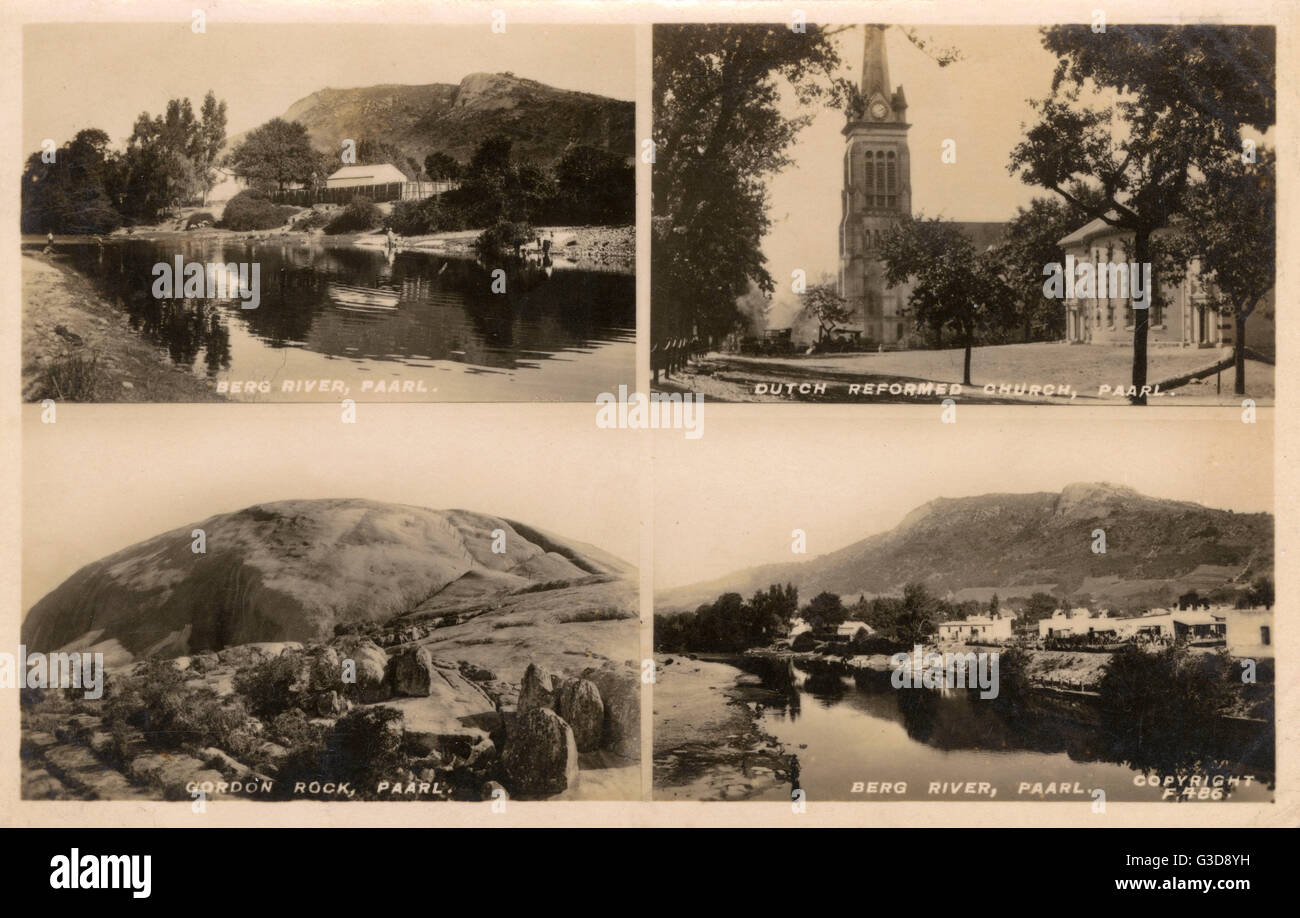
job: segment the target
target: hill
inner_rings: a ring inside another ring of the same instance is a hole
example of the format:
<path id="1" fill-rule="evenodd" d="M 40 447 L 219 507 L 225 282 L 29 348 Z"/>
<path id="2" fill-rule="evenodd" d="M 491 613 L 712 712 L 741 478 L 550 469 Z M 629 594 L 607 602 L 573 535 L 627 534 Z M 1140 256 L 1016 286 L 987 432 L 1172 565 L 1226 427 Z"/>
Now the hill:
<path id="1" fill-rule="evenodd" d="M 1087 592 L 1095 599 L 1134 602 L 1247 581 L 1273 571 L 1273 518 L 1269 513 L 1239 514 L 1191 503 L 1150 498 L 1128 488 L 1105 484 L 1073 484 L 1058 493 L 992 494 L 956 499 L 939 498 L 912 511 L 898 526 L 828 554 L 801 562 L 767 565 L 741 571 L 713 581 L 665 591 L 656 598 L 657 610 L 689 609 L 726 591 L 749 595 L 771 583 L 793 581 L 804 601 L 824 590 L 848 596 L 897 593 L 908 582 L 921 581 L 939 595 L 960 591 L 999 592 L 1004 598 L 1043 589 L 1065 596 Z M 1106 553 L 1092 552 L 1094 529 L 1105 531 Z"/>
<path id="2" fill-rule="evenodd" d="M 282 117 L 305 125 L 316 149 L 338 154 L 345 139 L 386 143 L 421 164 L 431 152 L 443 152 L 466 164 L 482 140 L 499 133 L 513 140 L 513 155 L 543 168 L 555 164 L 569 144 L 586 144 L 630 157 L 635 153 L 635 103 L 587 93 L 559 89 L 506 73 L 467 75 L 459 84 L 385 85 L 346 89 L 325 88 L 293 103 Z M 227 147 L 238 145 L 244 135 L 231 136 Z"/>
<path id="3" fill-rule="evenodd" d="M 594 548 L 503 519 L 463 510 L 441 511 L 355 499 L 277 501 L 214 517 L 149 539 L 82 568 L 33 607 L 22 622 L 22 640 L 31 650 L 96 649 L 118 662 L 144 656 L 174 657 L 249 643 L 325 640 L 338 623 L 385 623 L 408 614 L 412 620 L 468 618 L 486 609 L 525 608 L 540 625 L 545 617 L 545 599 L 567 588 L 569 618 L 584 608 L 582 593 L 596 596 L 595 605 L 623 605 L 621 582 L 633 576 L 631 566 Z M 206 552 L 192 551 L 195 528 L 205 532 Z M 505 533 L 505 553 L 492 552 L 495 530 Z"/>

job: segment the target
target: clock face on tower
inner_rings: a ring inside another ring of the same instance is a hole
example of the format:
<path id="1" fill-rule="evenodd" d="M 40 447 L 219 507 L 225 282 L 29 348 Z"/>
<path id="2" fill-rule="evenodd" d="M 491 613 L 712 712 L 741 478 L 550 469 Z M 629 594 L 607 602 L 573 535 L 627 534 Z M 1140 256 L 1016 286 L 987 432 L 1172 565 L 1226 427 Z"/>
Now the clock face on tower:
<path id="1" fill-rule="evenodd" d="M 888 115 L 889 110 L 885 103 L 879 100 L 875 100 L 870 107 L 870 113 L 873 118 L 877 120 L 882 120 Z"/>

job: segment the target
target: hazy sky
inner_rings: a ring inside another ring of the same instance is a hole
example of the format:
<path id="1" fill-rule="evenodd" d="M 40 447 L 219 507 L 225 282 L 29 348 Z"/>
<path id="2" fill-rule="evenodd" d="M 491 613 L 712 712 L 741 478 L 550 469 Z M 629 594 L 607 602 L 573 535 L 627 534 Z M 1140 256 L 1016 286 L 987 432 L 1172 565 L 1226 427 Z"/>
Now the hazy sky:
<path id="1" fill-rule="evenodd" d="M 1114 409 L 959 408 L 957 424 L 941 424 L 937 405 L 929 419 L 917 420 L 916 411 L 859 406 L 821 411 L 804 404 L 707 411 L 705 436 L 688 442 L 677 431 L 659 433 L 655 440 L 654 581 L 660 589 L 712 579 L 739 569 L 821 555 L 897 525 L 907 513 L 929 500 L 1002 492 L 1059 491 L 1070 483 L 1103 481 L 1134 488 L 1147 496 L 1184 500 L 1238 512 L 1273 511 L 1273 444 L 1271 423 L 1244 424 L 1232 414 L 1225 420 L 1193 420 L 1196 409 L 1148 409 L 1120 419 Z M 791 552 L 791 531 L 797 527 L 807 533 L 807 556 Z"/>
<path id="2" fill-rule="evenodd" d="M 461 508 L 510 518 L 567 538 L 592 544 L 637 565 L 639 558 L 637 467 L 640 437 L 633 431 L 596 429 L 592 406 L 510 405 L 359 405 L 356 424 L 342 424 L 338 406 L 237 405 L 59 406 L 56 424 L 39 424 L 39 406 L 24 409 L 23 516 L 23 610 L 84 565 L 162 532 L 259 503 L 289 499 L 355 497 L 438 509 Z"/>
<path id="3" fill-rule="evenodd" d="M 1007 173 L 1009 151 L 1021 138 L 1020 123 L 1031 122 L 1033 114 L 1025 100 L 1047 94 L 1056 59 L 1041 46 L 1037 26 L 918 26 L 919 35 L 939 47 L 957 46 L 964 58 L 943 68 L 892 27 L 885 33 L 892 89 L 902 84 L 908 105 L 913 211 L 960 220 L 1004 220 L 1039 193 Z M 773 229 L 763 245 L 774 274 L 787 281 L 794 267 L 803 267 L 810 277 L 838 271 L 837 237 L 841 203 L 844 114 L 826 109 L 801 132 L 791 153 L 796 164 L 770 181 Z M 860 82 L 864 35 L 860 26 L 836 36 L 846 68 L 840 73 Z M 945 165 L 940 158 L 942 141 L 948 137 L 956 141 L 957 162 Z M 803 113 L 797 102 L 788 96 L 784 108 L 789 115 Z"/>
<path id="4" fill-rule="evenodd" d="M 175 24 L 91 24 L 26 26 L 23 36 L 23 143 L 26 154 L 37 150 L 45 137 L 61 145 L 82 128 L 95 126 L 108 132 L 116 145 L 125 141 L 139 112 L 161 113 L 170 98 L 189 97 L 197 110 L 209 88 L 228 103 L 228 134 L 241 133 L 283 113 L 296 101 L 323 88 L 354 88 L 386 83 L 409 84 L 456 83 L 472 72 L 508 72 L 554 86 L 632 101 L 635 91 L 634 29 L 620 26 L 532 26 L 512 23 L 504 34 L 493 34 L 487 24 L 477 26 L 220 24 L 210 18 L 206 34 L 192 34 L 188 14 Z"/>

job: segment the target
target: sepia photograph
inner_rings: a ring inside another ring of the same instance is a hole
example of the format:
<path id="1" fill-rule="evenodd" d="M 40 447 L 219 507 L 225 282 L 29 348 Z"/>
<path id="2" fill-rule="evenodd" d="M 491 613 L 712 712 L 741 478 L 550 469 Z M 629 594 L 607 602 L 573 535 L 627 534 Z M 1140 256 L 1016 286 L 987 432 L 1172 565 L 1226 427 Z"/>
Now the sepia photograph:
<path id="1" fill-rule="evenodd" d="M 1179 405 L 1273 402 L 1276 199 L 1276 35 L 1273 26 L 1107 24 L 1098 10 L 1090 23 L 1037 26 L 658 24 L 654 30 L 653 100 L 654 138 L 651 341 L 655 389 L 735 402 L 925 403 Z"/>
<path id="2" fill-rule="evenodd" d="M 683 449 L 664 437 L 657 460 L 655 580 L 654 796 L 661 800 L 958 801 L 1075 803 L 1272 801 L 1275 786 L 1274 545 L 1271 427 L 1230 420 L 1059 422 L 1016 420 L 1014 442 L 1001 424 L 893 419 L 860 429 L 793 421 L 777 436 L 757 421 L 731 422 L 703 448 Z M 763 459 L 739 482 L 732 471 L 756 452 L 782 447 L 815 458 L 816 475 L 792 462 Z"/>
<path id="3" fill-rule="evenodd" d="M 633 30 L 623 26 L 513 26 L 504 33 L 458 26 L 206 23 L 197 35 L 188 19 L 167 24 L 48 24 L 23 29 L 22 360 L 23 400 L 162 402 L 247 401 L 584 401 L 635 381 L 634 89 Z"/>
<path id="4" fill-rule="evenodd" d="M 273 411 L 226 412 L 226 423 L 195 422 L 173 407 L 166 420 L 185 436 L 153 445 L 144 464 L 135 449 L 153 422 L 81 417 L 44 425 L 33 409 L 26 433 L 22 627 L 16 654 L 2 655 L 22 692 L 21 792 L 24 800 L 335 801 L 621 800 L 641 798 L 640 711 L 635 506 L 617 497 L 616 467 L 594 472 L 576 463 L 597 431 L 553 450 L 569 467 L 543 471 L 527 460 L 511 437 L 479 433 L 464 416 L 413 426 L 392 411 L 368 421 L 369 432 L 404 449 L 403 475 L 373 455 L 370 438 L 347 432 L 336 419 L 287 421 Z M 97 476 L 78 475 L 93 450 Z M 602 442 L 601 449 L 627 460 L 628 450 Z M 536 435 L 544 424 L 521 423 L 521 435 Z"/>

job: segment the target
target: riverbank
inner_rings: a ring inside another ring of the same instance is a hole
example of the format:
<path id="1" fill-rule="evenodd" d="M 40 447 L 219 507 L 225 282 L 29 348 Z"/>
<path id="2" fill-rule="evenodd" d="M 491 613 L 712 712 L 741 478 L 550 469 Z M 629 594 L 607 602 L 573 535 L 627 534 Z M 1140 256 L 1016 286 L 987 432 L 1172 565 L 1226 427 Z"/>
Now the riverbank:
<path id="1" fill-rule="evenodd" d="M 789 783 L 790 758 L 780 743 L 757 727 L 756 712 L 761 705 L 782 703 L 781 695 L 761 688 L 759 677 L 741 673 L 727 663 L 674 655 L 657 655 L 654 694 L 654 798 L 661 800 L 743 800 L 760 796 Z"/>
<path id="2" fill-rule="evenodd" d="M 101 238 L 110 244 L 117 241 L 195 241 L 276 242 L 289 245 L 335 248 L 386 249 L 388 239 L 382 231 L 329 235 L 320 230 L 304 230 L 285 228 L 250 231 L 236 231 L 209 226 L 188 230 L 183 229 L 183 221 L 169 221 L 153 226 L 138 226 Z M 550 253 L 555 268 L 632 274 L 635 270 L 636 247 L 634 225 L 622 226 L 545 226 L 535 228 L 555 241 Z M 465 230 L 396 238 L 398 252 L 411 251 L 473 259 L 478 256 L 474 244 L 481 230 Z M 21 238 L 25 246 L 45 245 L 45 237 L 27 235 Z M 93 241 L 94 237 L 56 237 L 55 244 Z"/>
<path id="3" fill-rule="evenodd" d="M 22 396 L 24 401 L 129 402 L 212 402 L 225 401 L 207 382 L 172 364 L 165 353 L 140 338 L 129 326 L 127 315 L 103 299 L 88 281 L 55 255 L 24 252 L 21 260 L 23 288 L 22 362 Z"/>

